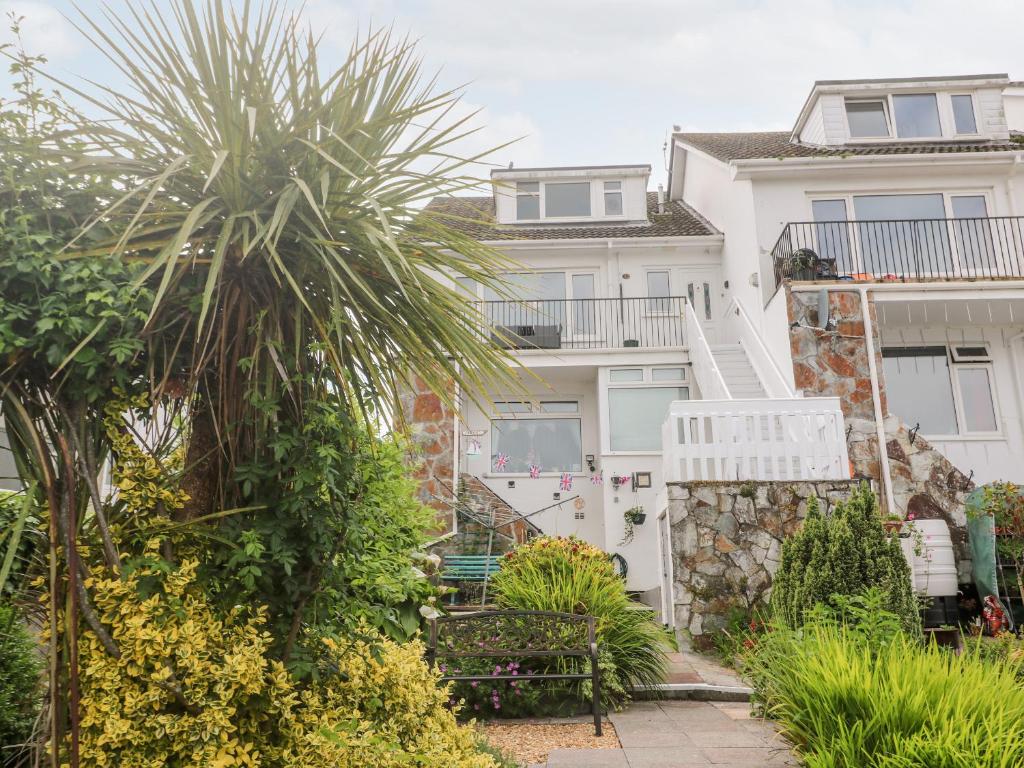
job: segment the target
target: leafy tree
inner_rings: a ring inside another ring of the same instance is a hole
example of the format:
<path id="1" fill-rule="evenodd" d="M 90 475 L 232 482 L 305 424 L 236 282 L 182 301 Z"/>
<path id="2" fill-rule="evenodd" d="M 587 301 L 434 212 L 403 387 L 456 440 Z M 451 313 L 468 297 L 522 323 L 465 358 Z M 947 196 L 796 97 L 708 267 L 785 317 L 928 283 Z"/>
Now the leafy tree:
<path id="1" fill-rule="evenodd" d="M 873 587 L 883 596 L 885 608 L 897 616 L 903 629 L 914 634 L 920 633 L 920 619 L 910 577 L 910 570 L 896 538 L 887 537 L 880 520 L 875 495 L 863 484 L 847 501 L 837 503 L 829 516 L 822 515 L 816 499 L 809 500 L 806 520 L 801 529 L 783 543 L 780 567 L 774 577 L 771 602 L 776 618 L 792 628 L 803 626 L 811 610 L 820 604 L 840 612 L 851 603 L 849 598 L 863 595 Z"/>
<path id="2" fill-rule="evenodd" d="M 0 748 L 0 765 L 15 765 L 15 746 L 27 743 L 32 737 L 41 702 L 41 667 L 37 650 L 19 615 L 11 605 L 0 601 Z"/>

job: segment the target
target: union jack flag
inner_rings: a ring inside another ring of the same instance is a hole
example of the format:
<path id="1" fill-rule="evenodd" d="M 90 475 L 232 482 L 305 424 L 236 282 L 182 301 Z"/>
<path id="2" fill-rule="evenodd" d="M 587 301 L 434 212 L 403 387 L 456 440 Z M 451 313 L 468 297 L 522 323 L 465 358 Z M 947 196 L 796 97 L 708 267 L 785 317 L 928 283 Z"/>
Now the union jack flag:
<path id="1" fill-rule="evenodd" d="M 541 471 L 541 467 L 536 464 L 531 464 L 529 467 L 529 475 L 531 479 L 538 479 Z"/>
<path id="2" fill-rule="evenodd" d="M 593 485 L 603 485 L 603 470 L 595 472 L 591 475 L 590 480 Z"/>
<path id="3" fill-rule="evenodd" d="M 495 459 L 494 466 L 496 471 L 503 472 L 506 466 L 509 461 L 509 455 L 502 453 L 498 453 Z"/>
<path id="4" fill-rule="evenodd" d="M 571 473 L 562 473 L 560 480 L 560 491 L 571 491 L 572 489 L 573 478 Z"/>

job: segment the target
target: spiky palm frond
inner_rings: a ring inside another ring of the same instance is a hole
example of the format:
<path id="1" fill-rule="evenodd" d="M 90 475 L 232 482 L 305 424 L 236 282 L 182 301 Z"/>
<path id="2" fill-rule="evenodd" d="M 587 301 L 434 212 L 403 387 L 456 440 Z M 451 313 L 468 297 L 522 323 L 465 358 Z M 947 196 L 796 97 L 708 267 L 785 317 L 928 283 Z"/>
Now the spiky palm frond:
<path id="1" fill-rule="evenodd" d="M 337 72 L 322 75 L 317 41 L 275 2 L 258 7 L 245 0 L 237 10 L 220 0 L 198 7 L 190 0 L 172 0 L 169 7 L 127 5 L 121 15 L 107 11 L 105 24 L 87 18 L 83 31 L 125 77 L 130 91 L 99 84 L 71 88 L 100 115 L 77 127 L 93 147 L 77 159 L 83 170 L 121 175 L 127 190 L 97 218 L 118 237 L 103 247 L 149 264 L 144 276 L 157 290 L 149 328 L 159 328 L 182 309 L 174 291 L 191 282 L 200 296 L 190 334 L 189 376 L 214 376 L 219 426 L 236 422 L 253 385 L 286 391 L 288 377 L 303 367 L 296 359 L 316 345 L 315 359 L 339 373 L 363 407 L 390 409 L 402 379 L 414 371 L 439 392 L 449 391 L 452 378 L 478 392 L 489 380 L 511 382 L 504 358 L 481 340 L 479 318 L 439 274 L 456 273 L 496 287 L 509 262 L 497 252 L 457 232 L 421 208 L 428 199 L 479 185 L 471 170 L 480 157 L 460 158 L 455 148 L 470 131 L 471 116 L 455 117 L 459 94 L 424 78 L 412 44 L 383 30 L 361 37 Z M 69 256 L 89 256 L 71 245 Z"/>

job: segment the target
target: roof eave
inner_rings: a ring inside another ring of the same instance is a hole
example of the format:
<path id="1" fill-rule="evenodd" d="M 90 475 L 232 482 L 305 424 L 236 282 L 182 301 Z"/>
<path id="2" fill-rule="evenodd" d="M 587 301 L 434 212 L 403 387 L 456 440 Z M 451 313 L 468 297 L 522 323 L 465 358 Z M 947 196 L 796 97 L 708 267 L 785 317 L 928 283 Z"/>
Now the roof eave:
<path id="1" fill-rule="evenodd" d="M 901 167 L 934 166 L 937 160 L 946 165 L 994 165 L 1006 163 L 1020 162 L 1024 148 L 1020 150 L 994 150 L 990 152 L 947 152 L 910 154 L 902 153 L 867 155 L 835 155 L 820 157 L 799 157 L 738 159 L 727 162 L 733 169 L 734 179 L 745 179 L 755 175 L 768 175 L 774 173 L 791 173 L 806 169 L 819 170 L 837 168 L 847 169 L 883 165 Z"/>

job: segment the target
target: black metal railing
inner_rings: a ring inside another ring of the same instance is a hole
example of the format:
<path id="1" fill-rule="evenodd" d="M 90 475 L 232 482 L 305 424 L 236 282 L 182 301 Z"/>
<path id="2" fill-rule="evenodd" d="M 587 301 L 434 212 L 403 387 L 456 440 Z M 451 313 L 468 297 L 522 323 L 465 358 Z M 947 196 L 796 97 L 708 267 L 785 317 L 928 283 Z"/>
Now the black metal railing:
<path id="1" fill-rule="evenodd" d="M 1024 217 L 986 217 L 982 218 L 792 222 L 785 226 L 771 253 L 777 286 L 784 280 L 895 280 L 900 281 L 1017 278 L 1024 277 Z"/>
<path id="2" fill-rule="evenodd" d="M 492 341 L 505 348 L 520 349 L 601 349 L 643 347 L 672 347 L 685 345 L 684 315 L 686 297 L 672 296 L 645 298 L 550 299 L 514 301 L 486 301 L 481 303 L 481 310 L 488 323 L 488 332 Z"/>

